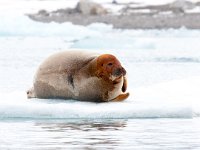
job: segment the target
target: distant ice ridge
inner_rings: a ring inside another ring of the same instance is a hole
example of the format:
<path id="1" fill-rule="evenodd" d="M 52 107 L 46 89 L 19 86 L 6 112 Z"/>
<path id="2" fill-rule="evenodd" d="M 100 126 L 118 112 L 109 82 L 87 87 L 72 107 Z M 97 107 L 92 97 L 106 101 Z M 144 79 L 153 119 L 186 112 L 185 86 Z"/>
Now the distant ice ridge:
<path id="1" fill-rule="evenodd" d="M 158 30 L 154 29 L 148 30 L 140 30 L 142 29 L 134 30 L 129 30 L 113 29 L 112 25 L 109 25 L 101 23 L 94 23 L 85 27 L 86 26 L 74 25 L 70 22 L 66 23 L 57 23 L 53 22 L 49 23 L 43 23 L 34 21 L 30 19 L 26 16 L 17 15 L 15 16 L 10 16 L 6 17 L 0 14 L 1 21 L 0 24 L 0 37 L 9 36 L 53 36 L 78 37 L 83 37 L 88 38 L 93 37 L 104 38 L 108 36 L 108 39 L 112 37 L 115 39 L 115 38 L 120 36 L 120 40 L 125 38 L 125 40 L 130 38 L 134 39 L 134 37 L 138 38 L 139 37 L 150 37 L 148 38 L 157 37 L 178 37 L 180 38 L 189 37 L 193 38 L 200 37 L 200 30 L 190 30 L 183 27 L 184 28 L 176 29 Z"/>
<path id="2" fill-rule="evenodd" d="M 81 102 L 69 100 L 68 101 L 62 100 L 52 100 L 30 99 L 26 99 L 25 92 L 3 93 L 0 94 L 1 98 L 0 103 L 0 119 L 13 118 L 20 118 L 49 119 L 53 118 L 55 119 L 59 119 L 74 118 L 72 119 L 86 118 L 90 119 L 103 118 L 111 119 L 116 118 L 185 118 L 200 117 L 200 95 L 198 89 L 200 86 L 200 77 L 188 78 L 190 79 L 172 81 L 166 83 L 162 83 L 147 87 L 143 87 L 135 89 L 130 89 L 131 94 L 130 98 L 126 101 L 117 103 L 100 103 L 100 104 L 85 102 Z"/>

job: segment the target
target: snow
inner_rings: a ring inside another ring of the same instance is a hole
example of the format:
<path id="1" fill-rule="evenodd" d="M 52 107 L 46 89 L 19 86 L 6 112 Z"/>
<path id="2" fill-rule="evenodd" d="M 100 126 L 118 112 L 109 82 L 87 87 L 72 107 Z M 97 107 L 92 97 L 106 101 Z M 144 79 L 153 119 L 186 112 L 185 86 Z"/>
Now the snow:
<path id="1" fill-rule="evenodd" d="M 200 11 L 200 7 L 199 6 L 192 9 L 186 11 L 186 13 L 199 13 Z"/>
<path id="2" fill-rule="evenodd" d="M 0 3 L 0 14 L 12 16 L 12 15 L 32 13 L 35 13 L 42 9 L 49 11 L 53 11 L 58 9 L 67 8 L 74 8 L 76 5 L 78 1 L 79 0 L 58 0 L 60 1 L 52 0 L 46 0 L 42 1 L 34 0 L 16 0 L 16 1 L 13 5 L 13 1 L 11 0 L 1 0 Z M 176 0 L 133 0 L 135 1 L 127 0 L 117 0 L 117 2 L 123 4 L 121 5 L 112 5 L 112 0 L 93 0 L 93 1 L 101 4 L 106 8 L 110 10 L 110 11 L 114 13 L 118 13 L 118 11 L 128 4 L 129 5 L 136 7 L 140 6 L 153 5 L 161 5 L 174 2 Z M 194 2 L 198 2 L 198 0 L 190 0 L 188 1 Z"/>
<path id="3" fill-rule="evenodd" d="M 52 11 L 57 9 L 66 8 L 74 8 L 76 5 L 78 1 L 79 0 L 61 0 L 57 1 L 51 0 L 46 0 L 42 1 L 34 0 L 28 1 L 30 0 L 16 0 L 16 1 L 14 4 L 12 0 L 1 0 L 0 3 L 0 14 L 7 15 L 5 16 L 11 15 L 15 15 L 13 16 L 24 14 L 31 13 L 35 13 L 42 9 L 44 9 L 48 11 Z"/>

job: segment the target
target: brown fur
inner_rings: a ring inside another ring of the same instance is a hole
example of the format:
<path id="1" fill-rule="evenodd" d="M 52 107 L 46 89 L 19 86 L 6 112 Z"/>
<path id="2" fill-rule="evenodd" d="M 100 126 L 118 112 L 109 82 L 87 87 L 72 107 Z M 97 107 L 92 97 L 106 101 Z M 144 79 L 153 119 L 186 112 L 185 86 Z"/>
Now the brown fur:
<path id="1" fill-rule="evenodd" d="M 108 54 L 98 55 L 98 54 L 82 52 L 74 51 L 65 51 L 53 55 L 46 59 L 40 66 L 35 76 L 33 87 L 27 93 L 27 98 L 54 98 L 71 99 L 75 99 L 85 101 L 101 102 L 110 101 L 121 101 L 125 99 L 129 96 L 129 93 L 124 93 L 127 88 L 126 72 L 119 61 L 115 56 Z"/>

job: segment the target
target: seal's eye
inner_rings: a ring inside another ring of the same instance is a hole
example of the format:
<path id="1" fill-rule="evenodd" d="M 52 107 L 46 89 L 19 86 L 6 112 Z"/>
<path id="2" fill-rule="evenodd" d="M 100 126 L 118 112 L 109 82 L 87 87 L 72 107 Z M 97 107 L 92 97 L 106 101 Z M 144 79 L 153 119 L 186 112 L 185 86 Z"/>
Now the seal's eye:
<path id="1" fill-rule="evenodd" d="M 112 66 L 113 64 L 112 63 L 108 63 L 108 66 Z"/>

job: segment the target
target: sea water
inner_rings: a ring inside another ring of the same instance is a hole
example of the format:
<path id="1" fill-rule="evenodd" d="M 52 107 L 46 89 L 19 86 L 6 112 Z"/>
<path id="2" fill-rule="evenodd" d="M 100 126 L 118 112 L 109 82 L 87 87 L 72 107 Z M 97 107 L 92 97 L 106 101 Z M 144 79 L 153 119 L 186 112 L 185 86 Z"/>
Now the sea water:
<path id="1" fill-rule="evenodd" d="M 66 23 L 61 24 L 55 23 L 43 23 L 35 22 L 23 15 L 14 14 L 1 17 L 0 28 L 0 149 L 79 149 L 187 149 L 200 149 L 200 131 L 199 127 L 200 123 L 200 95 L 199 91 L 200 83 L 200 30 L 191 30 L 184 28 L 179 29 L 155 30 L 129 30 L 113 29 L 112 25 L 108 25 L 97 23 L 85 27 Z M 54 53 L 68 49 L 73 50 L 79 49 L 79 50 L 103 53 L 111 53 L 117 56 L 127 71 L 129 97 L 126 101 L 118 103 L 100 103 L 80 102 L 72 100 L 58 100 L 26 99 L 26 90 L 32 86 L 35 73 L 39 65 L 45 58 Z"/>
<path id="2" fill-rule="evenodd" d="M 30 149 L 39 150 L 43 149 L 46 150 L 69 149 L 141 149 L 141 150 L 146 149 L 158 150 L 162 149 L 177 150 L 199 149 L 200 130 L 199 127 L 200 123 L 198 119 L 102 119 L 83 119 L 69 120 L 71 119 L 63 120 L 15 120 L 11 119 L 11 120 L 0 121 L 0 138 L 1 140 L 0 149 Z"/>

